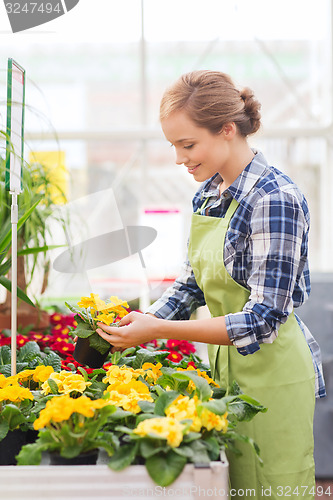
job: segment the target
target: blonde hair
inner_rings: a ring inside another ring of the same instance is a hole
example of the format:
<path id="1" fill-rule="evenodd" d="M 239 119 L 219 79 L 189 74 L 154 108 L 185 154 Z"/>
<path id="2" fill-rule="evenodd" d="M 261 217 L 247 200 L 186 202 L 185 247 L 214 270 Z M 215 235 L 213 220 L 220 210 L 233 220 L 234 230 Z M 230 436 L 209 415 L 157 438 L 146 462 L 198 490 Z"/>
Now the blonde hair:
<path id="1" fill-rule="evenodd" d="M 218 134 L 226 123 L 234 122 L 240 134 L 245 137 L 256 132 L 260 127 L 261 123 L 260 104 L 255 97 L 251 89 L 247 87 L 239 91 L 227 74 L 221 72 L 201 70 L 188 73 L 183 75 L 170 87 L 165 92 L 160 103 L 160 120 L 167 118 L 170 114 L 176 111 L 184 110 L 192 121 L 199 127 L 208 129 L 212 134 Z"/>

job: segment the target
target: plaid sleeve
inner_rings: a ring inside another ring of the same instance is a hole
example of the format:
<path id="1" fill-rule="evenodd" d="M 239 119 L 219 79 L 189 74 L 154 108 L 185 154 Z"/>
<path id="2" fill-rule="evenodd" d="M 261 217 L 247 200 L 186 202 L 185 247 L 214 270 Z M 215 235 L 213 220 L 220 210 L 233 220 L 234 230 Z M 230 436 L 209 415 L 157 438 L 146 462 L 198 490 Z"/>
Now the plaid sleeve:
<path id="1" fill-rule="evenodd" d="M 272 343 L 277 336 L 279 326 L 285 322 L 293 309 L 293 293 L 296 282 L 302 274 L 306 260 L 307 239 L 309 224 L 300 200 L 291 193 L 277 190 L 262 197 L 257 201 L 253 209 L 249 223 L 248 240 L 246 246 L 246 254 L 248 274 L 247 285 L 250 291 L 250 296 L 242 311 L 238 313 L 226 315 L 226 324 L 229 337 L 240 353 L 244 355 L 250 354 L 260 349 L 260 343 Z"/>
<path id="2" fill-rule="evenodd" d="M 160 318 L 166 319 L 181 320 L 189 319 L 192 313 L 200 306 L 205 305 L 205 299 L 202 291 L 197 285 L 191 265 L 187 259 L 183 266 L 181 274 L 159 299 L 148 308 L 146 312 L 153 314 Z"/>

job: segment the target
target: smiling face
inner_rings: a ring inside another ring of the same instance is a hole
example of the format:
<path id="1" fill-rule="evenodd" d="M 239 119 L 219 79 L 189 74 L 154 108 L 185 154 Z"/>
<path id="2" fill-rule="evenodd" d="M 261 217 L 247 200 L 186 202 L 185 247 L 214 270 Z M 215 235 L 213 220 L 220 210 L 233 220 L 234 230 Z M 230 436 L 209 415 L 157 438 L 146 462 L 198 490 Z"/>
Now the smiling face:
<path id="1" fill-rule="evenodd" d="M 228 127 L 226 127 L 218 134 L 212 134 L 208 129 L 199 127 L 190 119 L 185 111 L 176 111 L 160 122 L 166 139 L 175 147 L 176 157 L 176 163 L 180 165 L 184 164 L 187 168 L 189 173 L 193 175 L 194 179 L 200 183 L 208 179 L 218 172 L 224 177 L 223 173 L 227 168 L 228 163 L 230 160 L 230 142 L 228 134 Z"/>

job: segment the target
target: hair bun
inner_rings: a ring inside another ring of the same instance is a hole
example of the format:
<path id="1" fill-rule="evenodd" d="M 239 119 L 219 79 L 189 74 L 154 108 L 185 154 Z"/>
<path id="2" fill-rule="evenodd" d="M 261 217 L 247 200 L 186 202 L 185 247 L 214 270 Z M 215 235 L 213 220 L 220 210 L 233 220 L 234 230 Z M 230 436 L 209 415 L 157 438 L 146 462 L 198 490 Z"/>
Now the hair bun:
<path id="1" fill-rule="evenodd" d="M 253 92 L 250 88 L 246 87 L 240 92 L 240 96 L 244 103 L 244 111 L 249 118 L 251 125 L 251 130 L 247 133 L 251 134 L 255 133 L 260 127 L 261 123 L 261 115 L 260 111 L 261 105 L 259 101 L 255 97 Z"/>

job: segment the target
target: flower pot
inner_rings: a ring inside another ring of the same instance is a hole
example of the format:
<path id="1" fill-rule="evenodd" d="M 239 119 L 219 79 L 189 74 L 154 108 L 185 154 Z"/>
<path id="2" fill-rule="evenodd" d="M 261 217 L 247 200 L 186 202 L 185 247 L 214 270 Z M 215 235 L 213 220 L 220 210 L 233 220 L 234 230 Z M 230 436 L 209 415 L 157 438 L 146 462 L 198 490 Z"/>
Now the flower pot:
<path id="1" fill-rule="evenodd" d="M 103 365 L 108 355 L 109 351 L 104 354 L 102 354 L 98 351 L 90 346 L 89 338 L 78 338 L 75 349 L 73 355 L 75 360 L 83 365 L 87 365 L 91 368 L 101 368 Z M 111 344 L 110 347 L 111 350 Z"/>
<path id="2" fill-rule="evenodd" d="M 26 437 L 26 433 L 19 429 L 15 429 L 14 431 L 9 431 L 5 438 L 0 441 L 0 465 L 16 465 L 17 462 L 15 457 L 20 451 L 23 445 L 27 443 Z"/>
<path id="3" fill-rule="evenodd" d="M 62 456 L 56 452 L 50 453 L 50 465 L 95 465 L 97 462 L 99 452 L 98 448 L 94 450 L 91 450 L 85 453 L 81 453 L 81 454 L 75 457 L 71 458 L 66 458 Z"/>

